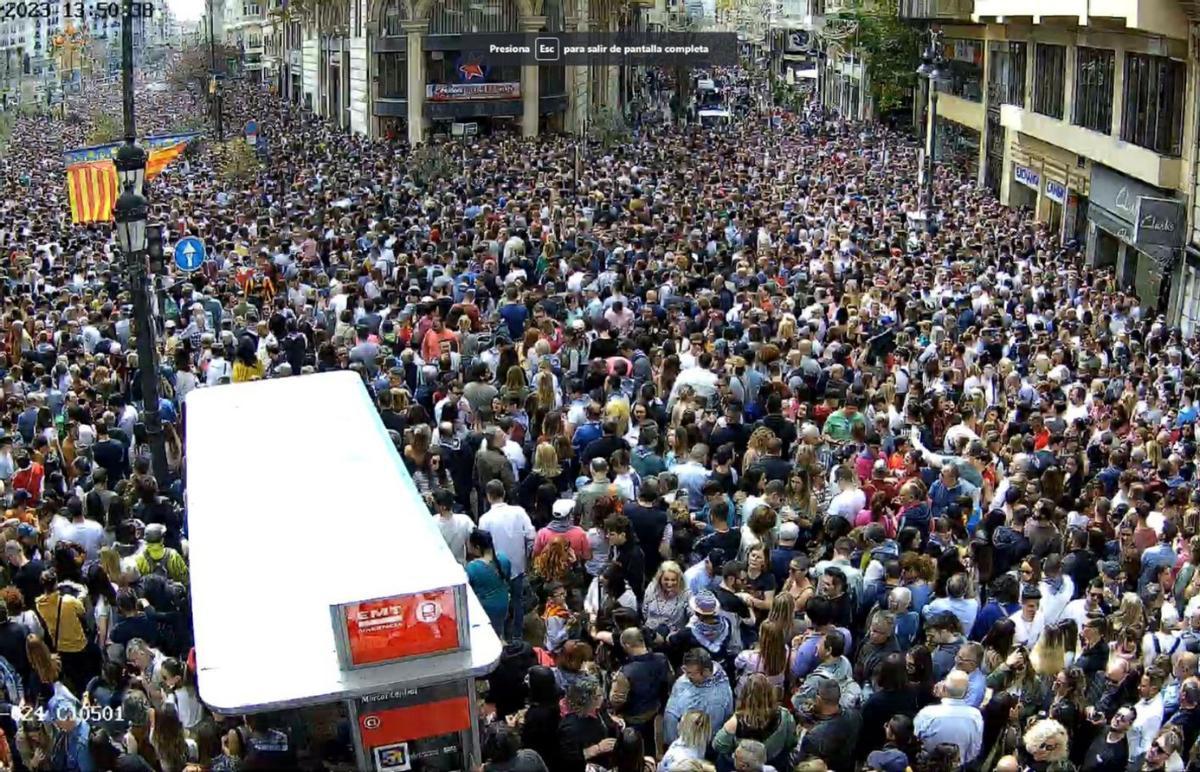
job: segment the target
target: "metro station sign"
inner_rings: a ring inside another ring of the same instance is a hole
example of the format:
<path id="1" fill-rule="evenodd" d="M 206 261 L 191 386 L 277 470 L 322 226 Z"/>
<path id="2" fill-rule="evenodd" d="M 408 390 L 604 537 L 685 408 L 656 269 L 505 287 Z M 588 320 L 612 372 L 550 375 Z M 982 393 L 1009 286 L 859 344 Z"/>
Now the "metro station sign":
<path id="1" fill-rule="evenodd" d="M 446 654 L 466 649 L 469 645 L 465 597 L 461 587 L 447 587 L 424 592 L 332 605 L 331 610 L 339 657 L 344 670 L 387 664 L 409 659 Z"/>

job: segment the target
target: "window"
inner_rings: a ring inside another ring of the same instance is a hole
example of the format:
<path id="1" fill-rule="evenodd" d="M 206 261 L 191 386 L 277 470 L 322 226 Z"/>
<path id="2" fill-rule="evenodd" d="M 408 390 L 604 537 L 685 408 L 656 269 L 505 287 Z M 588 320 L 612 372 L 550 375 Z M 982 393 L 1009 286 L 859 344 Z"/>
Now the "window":
<path id="1" fill-rule="evenodd" d="M 989 84 L 992 103 L 1012 104 L 1021 107 L 1025 107 L 1025 78 L 1027 62 L 1026 43 L 1022 42 L 991 43 L 990 73 Z"/>
<path id="2" fill-rule="evenodd" d="M 1038 43 L 1035 50 L 1034 93 L 1033 108 L 1035 112 L 1054 118 L 1061 119 L 1064 115 L 1066 46 L 1042 44 Z"/>
<path id="3" fill-rule="evenodd" d="M 407 99 L 407 79 L 406 56 L 404 52 L 389 52 L 379 54 L 379 66 L 378 97 L 386 99 Z"/>
<path id="4" fill-rule="evenodd" d="M 968 40 L 945 40 L 945 47 L 947 62 L 942 80 L 938 84 L 939 91 L 977 102 L 982 101 L 982 82 L 983 42 Z"/>
<path id="5" fill-rule="evenodd" d="M 519 32 L 518 22 L 519 14 L 516 0 L 445 0 L 434 4 L 431 12 L 429 34 L 450 34 L 504 32 Z"/>
<path id="6" fill-rule="evenodd" d="M 1078 46 L 1076 54 L 1076 64 L 1072 123 L 1105 134 L 1112 133 L 1113 82 L 1115 55 L 1113 51 Z"/>
<path id="7" fill-rule="evenodd" d="M 1184 98 L 1186 70 L 1183 62 L 1162 57 L 1131 53 L 1126 55 L 1125 66 L 1124 104 L 1121 122 L 1121 139 L 1164 155 L 1180 156 L 1182 149 Z"/>
<path id="8" fill-rule="evenodd" d="M 405 21 L 405 12 L 403 4 L 400 0 L 390 0 L 384 10 L 382 18 L 383 35 L 389 37 L 403 36 L 405 33 L 401 24 Z"/>

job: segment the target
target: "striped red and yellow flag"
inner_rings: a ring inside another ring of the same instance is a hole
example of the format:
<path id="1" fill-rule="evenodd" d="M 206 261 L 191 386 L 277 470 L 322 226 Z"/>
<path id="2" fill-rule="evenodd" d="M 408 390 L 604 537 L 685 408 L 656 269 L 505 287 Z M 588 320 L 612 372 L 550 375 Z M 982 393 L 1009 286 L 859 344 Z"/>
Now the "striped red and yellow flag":
<path id="1" fill-rule="evenodd" d="M 72 220 L 75 224 L 95 222 L 111 221 L 118 190 L 118 176 L 112 160 L 75 164 L 67 168 L 67 184 Z"/>
<path id="2" fill-rule="evenodd" d="M 165 167 L 183 152 L 187 144 L 186 140 L 166 147 L 150 149 L 145 175 L 147 181 L 154 179 Z"/>

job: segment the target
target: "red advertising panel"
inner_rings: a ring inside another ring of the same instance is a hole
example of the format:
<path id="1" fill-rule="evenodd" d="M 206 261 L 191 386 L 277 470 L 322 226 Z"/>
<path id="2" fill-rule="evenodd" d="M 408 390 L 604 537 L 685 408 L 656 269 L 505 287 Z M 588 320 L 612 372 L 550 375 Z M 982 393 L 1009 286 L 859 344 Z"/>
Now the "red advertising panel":
<path id="1" fill-rule="evenodd" d="M 465 680 L 421 689 L 403 689 L 361 698 L 355 701 L 356 722 L 362 750 L 362 758 L 368 768 L 380 772 L 456 772 L 467 769 L 467 756 L 471 726 L 471 703 L 469 690 Z"/>
<path id="2" fill-rule="evenodd" d="M 428 592 L 343 604 L 340 611 L 344 632 L 346 665 L 353 667 L 382 664 L 407 658 L 447 653 L 461 649 L 465 645 L 460 636 L 456 596 L 453 588 L 443 588 Z"/>

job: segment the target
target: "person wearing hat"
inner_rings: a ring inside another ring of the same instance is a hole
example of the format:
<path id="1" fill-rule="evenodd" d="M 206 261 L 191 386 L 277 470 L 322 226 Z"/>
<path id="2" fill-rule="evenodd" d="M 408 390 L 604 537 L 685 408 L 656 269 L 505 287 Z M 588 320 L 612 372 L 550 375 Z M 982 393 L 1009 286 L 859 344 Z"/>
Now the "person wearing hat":
<path id="1" fill-rule="evenodd" d="M 159 523 L 152 523 L 146 526 L 144 538 L 147 546 L 136 558 L 135 565 L 142 577 L 157 575 L 185 585 L 188 583 L 189 573 L 187 562 L 179 552 L 163 544 L 166 533 L 166 527 Z"/>
<path id="2" fill-rule="evenodd" d="M 717 596 L 710 590 L 702 590 L 691 596 L 689 603 L 690 619 L 683 629 L 670 635 L 667 640 L 667 650 L 674 667 L 683 662 L 686 653 L 698 647 L 704 650 L 709 657 L 729 674 L 733 670 L 737 633 L 729 616 L 723 612 Z"/>
<path id="3" fill-rule="evenodd" d="M 586 531 L 574 523 L 573 518 L 576 502 L 572 499 L 558 499 L 551 505 L 552 521 L 536 533 L 531 553 L 534 558 L 540 555 L 553 540 L 560 538 L 565 540 L 580 562 L 591 559 L 592 551 Z"/>

